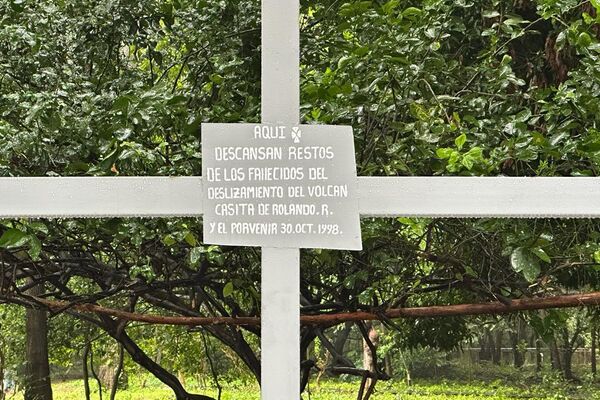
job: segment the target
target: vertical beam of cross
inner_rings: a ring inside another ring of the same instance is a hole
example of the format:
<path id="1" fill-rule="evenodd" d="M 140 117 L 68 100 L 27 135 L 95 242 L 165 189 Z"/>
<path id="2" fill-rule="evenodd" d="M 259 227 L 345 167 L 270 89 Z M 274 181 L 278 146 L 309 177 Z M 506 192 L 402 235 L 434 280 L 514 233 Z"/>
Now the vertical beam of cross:
<path id="1" fill-rule="evenodd" d="M 261 86 L 262 122 L 296 125 L 300 122 L 299 54 L 299 0 L 262 0 L 262 82 Z"/>
<path id="2" fill-rule="evenodd" d="M 262 248 L 261 309 L 262 320 L 261 339 L 261 400 L 287 400 L 298 399 L 300 394 L 300 352 L 299 348 L 300 336 L 299 308 L 300 284 L 299 249 L 284 249 Z M 292 126 L 300 123 L 299 90 L 299 0 L 262 0 L 262 77 L 261 86 L 262 122 Z"/>

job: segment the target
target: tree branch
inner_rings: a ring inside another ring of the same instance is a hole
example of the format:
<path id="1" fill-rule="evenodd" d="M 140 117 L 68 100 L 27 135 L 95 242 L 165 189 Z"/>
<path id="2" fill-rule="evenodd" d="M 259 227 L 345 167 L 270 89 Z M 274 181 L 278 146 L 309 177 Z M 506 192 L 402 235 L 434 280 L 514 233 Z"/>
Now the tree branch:
<path id="1" fill-rule="evenodd" d="M 332 326 L 344 322 L 349 322 L 401 318 L 423 318 L 457 316 L 494 315 L 523 311 L 558 308 L 568 308 L 586 306 L 600 306 L 600 291 L 590 293 L 534 298 L 526 298 L 513 300 L 508 304 L 497 302 L 417 307 L 409 308 L 389 309 L 380 313 L 367 312 L 363 311 L 316 315 L 301 315 L 301 322 L 306 325 Z M 230 325 L 243 326 L 260 326 L 260 317 L 198 317 L 168 316 L 134 313 L 121 310 L 108 308 L 93 304 L 70 304 L 70 310 L 85 313 L 92 313 L 111 316 L 126 321 L 131 321 L 161 325 L 200 326 Z M 61 309 L 69 304 L 66 302 L 49 300 L 36 297 L 30 299 L 52 310 Z M 3 301 L 23 305 L 20 299 L 8 297 Z"/>

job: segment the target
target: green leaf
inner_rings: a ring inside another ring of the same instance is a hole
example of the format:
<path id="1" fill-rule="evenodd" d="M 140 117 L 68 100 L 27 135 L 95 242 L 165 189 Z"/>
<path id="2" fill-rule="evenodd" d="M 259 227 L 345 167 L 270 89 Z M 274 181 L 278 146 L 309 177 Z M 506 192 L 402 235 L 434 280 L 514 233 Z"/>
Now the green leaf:
<path id="1" fill-rule="evenodd" d="M 128 128 L 121 128 L 114 132 L 115 137 L 119 140 L 124 141 L 130 137 L 133 132 L 132 129 Z"/>
<path id="2" fill-rule="evenodd" d="M 581 32 L 578 37 L 577 40 L 577 45 L 581 47 L 587 47 L 592 43 L 592 39 L 590 35 L 586 32 Z"/>
<path id="3" fill-rule="evenodd" d="M 594 252 L 593 256 L 594 260 L 596 263 L 600 264 L 600 250 L 598 250 Z"/>
<path id="4" fill-rule="evenodd" d="M 514 15 L 504 20 L 503 23 L 508 26 L 517 26 L 524 23 L 529 22 L 518 16 Z"/>
<path id="5" fill-rule="evenodd" d="M 0 247 L 5 248 L 12 248 L 19 247 L 27 245 L 29 248 L 27 252 L 33 260 L 38 260 L 42 249 L 42 244 L 40 240 L 34 235 L 21 231 L 17 229 L 8 229 L 0 238 Z"/>
<path id="6" fill-rule="evenodd" d="M 426 108 L 422 105 L 414 102 L 409 104 L 409 109 L 412 115 L 422 121 L 427 121 L 431 118 Z"/>
<path id="7" fill-rule="evenodd" d="M 17 229 L 8 229 L 0 238 L 0 247 L 7 248 L 17 247 L 25 245 L 29 240 L 27 233 L 24 232 Z"/>
<path id="8" fill-rule="evenodd" d="M 557 49 L 560 50 L 563 48 L 567 41 L 567 32 L 565 31 L 561 31 L 557 36 L 556 43 Z"/>
<path id="9" fill-rule="evenodd" d="M 188 99 L 187 97 L 182 95 L 177 95 L 179 96 L 175 96 L 169 100 L 166 104 L 169 106 L 181 105 L 185 103 Z"/>
<path id="10" fill-rule="evenodd" d="M 446 159 L 450 158 L 455 151 L 454 149 L 448 148 L 440 148 L 436 150 L 436 154 L 438 158 L 442 159 Z"/>
<path id="11" fill-rule="evenodd" d="M 501 64 L 503 66 L 505 66 L 511 63 L 512 61 L 512 57 L 510 55 L 506 54 L 505 54 L 502 59 Z"/>
<path id="12" fill-rule="evenodd" d="M 191 232 L 189 232 L 185 235 L 184 239 L 190 246 L 195 247 L 197 244 L 197 239 L 195 235 Z"/>
<path id="13" fill-rule="evenodd" d="M 388 15 L 392 14 L 394 11 L 398 6 L 400 2 L 399 0 L 390 0 L 382 6 L 382 9 L 385 14 Z"/>
<path id="14" fill-rule="evenodd" d="M 510 256 L 510 260 L 512 268 L 517 272 L 521 272 L 527 281 L 531 282 L 535 281 L 541 270 L 538 258 L 527 248 L 519 247 L 514 250 Z"/>
<path id="15" fill-rule="evenodd" d="M 498 11 L 494 10 L 487 10 L 483 12 L 483 17 L 486 18 L 495 18 L 500 16 L 501 15 Z"/>
<path id="16" fill-rule="evenodd" d="M 534 247 L 536 248 L 531 248 L 531 252 L 537 256 L 540 259 L 545 262 L 550 263 L 551 261 L 550 257 L 548 255 L 543 249 L 539 247 Z"/>
<path id="17" fill-rule="evenodd" d="M 71 163 L 65 168 L 65 169 L 70 172 L 86 172 L 90 169 L 90 165 L 84 162 L 80 161 L 76 161 Z"/>
<path id="18" fill-rule="evenodd" d="M 346 3 L 341 6 L 339 11 L 340 15 L 347 17 L 357 16 L 362 14 L 372 7 L 372 1 L 360 1 L 358 2 Z"/>
<path id="19" fill-rule="evenodd" d="M 42 244 L 40 240 L 34 235 L 28 235 L 29 248 L 28 253 L 30 257 L 34 260 L 38 260 L 42 249 Z"/>
<path id="20" fill-rule="evenodd" d="M 466 134 L 463 133 L 455 139 L 455 144 L 459 151 L 460 150 L 461 150 L 466 142 L 467 141 L 467 137 Z"/>
<path id="21" fill-rule="evenodd" d="M 465 265 L 465 271 L 466 275 L 473 277 L 477 277 L 477 273 L 473 270 L 473 268 L 467 265 L 466 267 Z"/>
<path id="22" fill-rule="evenodd" d="M 354 50 L 354 54 L 360 57 L 362 57 L 368 54 L 370 50 L 369 46 L 362 46 L 360 47 L 359 47 Z"/>
<path id="23" fill-rule="evenodd" d="M 526 109 L 522 111 L 515 116 L 515 120 L 519 122 L 526 122 L 531 118 L 532 114 L 531 110 L 530 109 Z"/>
<path id="24" fill-rule="evenodd" d="M 234 291 L 234 287 L 233 282 L 229 282 L 224 286 L 223 291 L 223 295 L 224 297 L 228 297 L 232 295 Z"/>
<path id="25" fill-rule="evenodd" d="M 175 245 L 173 244 L 177 243 L 176 239 L 170 234 L 168 234 L 164 236 L 163 240 L 162 240 L 165 245 L 170 246 Z"/>
<path id="26" fill-rule="evenodd" d="M 422 14 L 422 10 L 418 8 L 414 7 L 409 7 L 405 9 L 402 14 L 404 18 L 405 17 L 410 19 L 414 19 Z"/>
<path id="27" fill-rule="evenodd" d="M 198 264 L 201 259 L 202 256 L 205 252 L 204 248 L 200 247 L 195 247 L 190 250 L 189 256 L 190 258 L 190 264 L 194 266 Z"/>
<path id="28" fill-rule="evenodd" d="M 206 250 L 206 252 L 210 253 L 217 252 L 215 253 L 220 253 L 221 251 L 220 247 L 217 245 L 210 245 Z"/>
<path id="29" fill-rule="evenodd" d="M 48 234 L 49 232 L 48 228 L 45 223 L 38 221 L 29 221 L 27 225 L 29 229 L 31 229 L 37 232 L 42 232 L 40 233 Z"/>
<path id="30" fill-rule="evenodd" d="M 128 96 L 121 96 L 116 99 L 113 103 L 112 108 L 114 110 L 126 111 L 132 99 Z"/>
<path id="31" fill-rule="evenodd" d="M 211 82 L 215 83 L 216 84 L 222 84 L 224 80 L 224 78 L 220 75 L 216 73 L 212 73 L 209 78 Z"/>
<path id="32" fill-rule="evenodd" d="M 480 147 L 473 147 L 464 155 L 472 158 L 475 160 L 480 161 L 484 161 L 483 153 L 483 149 Z"/>
<path id="33" fill-rule="evenodd" d="M 470 171 L 473 168 L 474 164 L 474 160 L 473 158 L 468 156 L 464 156 L 461 161 L 461 163 L 466 169 Z"/>

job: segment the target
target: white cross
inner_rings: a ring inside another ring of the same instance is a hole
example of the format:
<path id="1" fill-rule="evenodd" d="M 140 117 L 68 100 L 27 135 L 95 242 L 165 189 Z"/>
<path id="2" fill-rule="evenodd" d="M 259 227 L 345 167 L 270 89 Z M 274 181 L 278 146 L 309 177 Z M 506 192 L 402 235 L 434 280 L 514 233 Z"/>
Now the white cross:
<path id="1" fill-rule="evenodd" d="M 422 217 L 600 217 L 600 178 L 513 178 L 499 177 L 477 178 L 449 177 L 358 177 L 359 210 L 362 217 L 411 216 Z M 198 216 L 203 214 L 201 177 L 143 177 L 91 178 L 74 177 L 70 178 L 0 178 L 0 218 L 39 217 L 151 217 Z M 298 399 L 299 394 L 300 358 L 299 349 L 299 249 L 262 248 L 262 400 Z M 294 125 L 299 122 L 299 0 L 262 0 L 262 122 L 284 122 Z"/>

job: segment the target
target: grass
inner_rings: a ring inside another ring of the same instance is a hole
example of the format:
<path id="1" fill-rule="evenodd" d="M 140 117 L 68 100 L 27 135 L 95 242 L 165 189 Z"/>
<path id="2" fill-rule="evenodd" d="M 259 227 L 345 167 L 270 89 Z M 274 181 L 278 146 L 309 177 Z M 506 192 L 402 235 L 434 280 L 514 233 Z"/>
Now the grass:
<path id="1" fill-rule="evenodd" d="M 559 400 L 600 400 L 600 386 L 593 384 L 567 384 L 563 381 L 550 379 L 526 382 L 527 378 L 518 383 L 499 379 L 492 382 L 472 381 L 464 382 L 445 380 L 430 380 L 417 380 L 413 385 L 409 386 L 402 382 L 380 382 L 376 393 L 371 399 L 376 400 L 440 400 L 444 399 L 461 400 L 477 400 L 481 399 L 498 400 L 520 399 Z M 310 387 L 310 394 L 304 394 L 304 400 L 355 400 L 359 382 L 326 381 L 317 386 L 313 381 Z M 145 388 L 133 381 L 128 390 L 120 390 L 117 395 L 117 400 L 174 400 L 172 393 L 158 382 L 149 380 Z M 258 385 L 229 383 L 225 384 L 221 400 L 260 400 Z M 80 400 L 85 399 L 82 381 L 57 382 L 53 386 L 55 400 Z M 213 388 L 195 388 L 191 386 L 192 391 L 216 397 L 218 392 Z M 92 381 L 93 399 L 98 399 L 96 383 Z M 14 400 L 22 400 L 22 396 L 15 395 Z M 109 395 L 105 392 L 103 398 Z"/>

